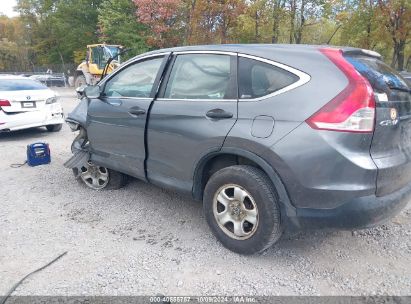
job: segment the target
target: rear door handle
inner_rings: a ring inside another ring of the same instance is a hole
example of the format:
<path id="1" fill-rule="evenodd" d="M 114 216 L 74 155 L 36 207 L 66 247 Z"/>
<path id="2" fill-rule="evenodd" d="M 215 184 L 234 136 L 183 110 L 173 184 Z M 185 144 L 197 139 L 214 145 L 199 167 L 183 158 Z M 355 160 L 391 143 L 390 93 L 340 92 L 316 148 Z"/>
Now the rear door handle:
<path id="1" fill-rule="evenodd" d="M 228 119 L 233 117 L 233 114 L 222 109 L 212 109 L 206 113 L 206 116 L 213 119 Z"/>
<path id="2" fill-rule="evenodd" d="M 146 112 L 145 110 L 139 107 L 132 107 L 131 109 L 130 107 L 129 113 L 136 116 L 144 115 Z"/>

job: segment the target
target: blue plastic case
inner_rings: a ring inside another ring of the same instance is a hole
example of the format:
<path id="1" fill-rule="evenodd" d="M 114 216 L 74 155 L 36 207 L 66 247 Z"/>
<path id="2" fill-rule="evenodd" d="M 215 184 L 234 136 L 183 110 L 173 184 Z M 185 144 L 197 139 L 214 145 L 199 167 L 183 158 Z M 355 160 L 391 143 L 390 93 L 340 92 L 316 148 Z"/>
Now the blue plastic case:
<path id="1" fill-rule="evenodd" d="M 35 143 L 28 145 L 27 146 L 27 162 L 29 166 L 36 166 L 50 163 L 51 161 L 50 151 L 49 146 L 47 143 L 37 142 L 39 143 Z"/>

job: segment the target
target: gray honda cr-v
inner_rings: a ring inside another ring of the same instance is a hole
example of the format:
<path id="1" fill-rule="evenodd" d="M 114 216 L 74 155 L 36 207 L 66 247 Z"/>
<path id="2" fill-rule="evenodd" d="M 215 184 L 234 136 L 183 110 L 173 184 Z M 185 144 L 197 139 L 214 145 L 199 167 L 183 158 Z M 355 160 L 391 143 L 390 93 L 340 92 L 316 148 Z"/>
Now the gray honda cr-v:
<path id="1" fill-rule="evenodd" d="M 411 194 L 411 100 L 410 87 L 398 73 L 383 63 L 379 54 L 368 50 L 322 46 L 270 45 L 221 45 L 173 48 L 155 51 L 138 56 L 125 63 L 97 85 L 84 88 L 82 101 L 66 120 L 72 129 L 80 131 L 72 146 L 74 156 L 67 164 L 81 182 L 94 189 L 114 189 L 123 185 L 129 175 L 151 183 L 189 193 L 195 199 L 203 202 L 205 217 L 214 235 L 228 248 L 239 253 L 250 254 L 264 250 L 278 240 L 285 228 L 324 227 L 351 229 L 368 227 L 382 223 L 397 213 L 407 204 Z"/>

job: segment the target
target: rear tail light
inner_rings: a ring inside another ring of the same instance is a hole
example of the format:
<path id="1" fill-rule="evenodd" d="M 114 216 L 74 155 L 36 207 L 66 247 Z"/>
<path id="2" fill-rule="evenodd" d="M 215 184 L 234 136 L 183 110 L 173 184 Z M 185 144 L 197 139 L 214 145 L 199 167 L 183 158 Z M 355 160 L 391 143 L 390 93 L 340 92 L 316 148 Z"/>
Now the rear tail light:
<path id="1" fill-rule="evenodd" d="M 311 127 L 315 129 L 348 132 L 361 132 L 366 133 L 373 132 L 374 128 L 375 114 L 375 102 L 373 90 L 367 79 L 361 76 L 349 62 L 345 60 L 340 50 L 328 48 L 319 50 L 327 57 L 345 74 L 349 82 L 346 88 L 342 91 L 328 103 L 306 121 Z"/>
<path id="2" fill-rule="evenodd" d="M 58 102 L 57 101 L 57 97 L 52 97 L 47 99 L 46 100 L 46 104 L 50 104 Z"/>
<path id="3" fill-rule="evenodd" d="M 9 101 L 4 99 L 0 99 L 0 107 L 7 106 L 11 106 L 10 102 Z"/>

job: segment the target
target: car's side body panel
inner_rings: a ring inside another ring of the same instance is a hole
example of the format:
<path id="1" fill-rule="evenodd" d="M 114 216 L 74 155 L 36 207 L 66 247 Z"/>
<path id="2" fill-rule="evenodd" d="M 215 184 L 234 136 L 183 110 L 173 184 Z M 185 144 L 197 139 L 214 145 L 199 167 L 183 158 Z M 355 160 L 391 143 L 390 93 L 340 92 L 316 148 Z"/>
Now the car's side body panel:
<path id="1" fill-rule="evenodd" d="M 147 151 L 148 155 L 146 164 L 147 176 L 148 180 L 153 183 L 191 193 L 193 184 L 192 170 L 203 151 L 215 152 L 221 149 L 226 136 L 237 120 L 237 99 L 200 99 L 164 98 L 164 93 L 173 65 L 171 63 L 169 70 L 163 82 L 159 97 L 153 103 L 147 128 Z M 197 53 L 175 54 L 175 57 L 190 54 L 198 56 L 204 55 L 227 56 L 230 60 L 231 72 L 234 78 L 236 74 L 236 55 L 229 53 Z M 218 109 L 232 115 L 230 118 L 213 119 L 206 116 L 207 112 L 214 109 Z"/>
<path id="2" fill-rule="evenodd" d="M 91 160 L 95 162 L 144 180 L 146 179 L 145 161 L 146 159 L 146 131 L 147 119 L 151 104 L 157 93 L 158 87 L 168 60 L 169 53 L 163 54 L 156 56 L 146 56 L 140 60 L 133 60 L 107 78 L 101 85 L 101 91 L 104 92 L 107 83 L 129 67 L 152 60 L 161 59 L 162 62 L 157 71 L 154 82 L 147 97 L 103 96 L 99 98 L 91 100 L 88 107 L 87 120 L 87 132 L 92 153 Z"/>
<path id="3" fill-rule="evenodd" d="M 139 99 L 129 98 L 131 99 L 95 100 L 90 101 L 88 113 L 88 124 L 87 131 L 90 142 L 90 146 L 93 152 L 92 161 L 95 155 L 105 158 L 106 165 L 110 168 L 144 179 L 145 178 L 144 167 L 145 152 L 144 139 L 146 120 L 146 114 L 138 117 L 129 114 L 129 110 L 133 107 L 137 106 L 147 111 L 153 98 Z"/>
<path id="4" fill-rule="evenodd" d="M 334 208 L 348 201 L 352 198 L 374 194 L 377 169 L 369 154 L 369 149 L 372 138 L 372 134 L 352 134 L 313 130 L 307 124 L 303 123 L 280 141 L 272 148 L 272 152 L 265 152 L 264 157 L 276 161 L 277 157 L 272 157 L 273 152 L 285 165 L 277 167 L 289 192 L 291 200 L 296 207 L 304 208 L 306 207 L 323 209 Z"/>
<path id="5" fill-rule="evenodd" d="M 388 200 L 392 210 L 397 212 L 411 192 L 408 188 L 404 191 L 397 189 L 409 183 L 409 159 L 399 159 L 385 153 L 396 144 L 386 131 L 381 137 L 379 126 L 361 133 L 350 130 L 320 130 L 307 123 L 312 116 L 352 85 L 353 79 L 316 46 L 258 45 L 223 45 L 186 47 L 156 51 L 137 57 L 126 63 L 123 67 L 147 57 L 154 56 L 167 52 L 171 54 L 159 75 L 150 98 L 142 99 L 118 99 L 114 104 L 107 100 L 94 100 L 90 102 L 87 126 L 92 150 L 92 161 L 162 186 L 190 193 L 197 199 L 201 199 L 204 184 L 202 180 L 207 161 L 219 155 L 232 155 L 237 162 L 248 160 L 266 173 L 274 184 L 286 215 L 293 220 L 297 217 L 317 219 L 323 217 L 333 220 L 341 213 L 352 215 L 363 209 L 372 213 L 367 221 L 371 223 L 380 222 L 381 216 L 377 213 L 394 214 L 385 210 L 384 204 Z M 298 80 L 291 85 L 257 98 L 238 96 L 234 98 L 201 98 L 171 97 L 165 94 L 175 61 L 184 54 L 212 54 L 227 55 L 234 59 L 235 77 L 239 78 L 240 57 L 257 60 L 279 67 L 298 76 Z M 385 198 L 378 198 L 378 207 L 371 204 L 380 195 L 378 187 L 401 196 L 401 204 L 395 204 L 395 195 Z M 143 107 L 147 115 L 141 118 L 130 117 L 128 111 L 133 106 Z M 233 114 L 222 119 L 211 119 L 207 114 L 211 109 Z M 410 112 L 410 108 L 398 113 L 404 127 Z M 381 104 L 376 102 L 377 123 L 381 123 Z M 344 218 L 340 227 L 351 227 L 350 219 Z M 409 95 L 401 99 L 401 105 L 409 106 Z M 409 128 L 402 132 L 395 131 L 395 136 L 407 136 Z M 408 149 L 407 141 L 402 138 L 400 150 Z M 397 178 L 402 186 L 396 187 L 389 177 Z M 384 140 L 389 144 L 377 143 L 376 138 Z M 363 217 L 358 216 L 358 223 L 363 223 Z M 407 150 L 401 154 L 405 157 L 410 154 Z M 122 67 L 107 79 L 121 71 Z M 350 50 L 352 55 L 357 50 Z"/>

